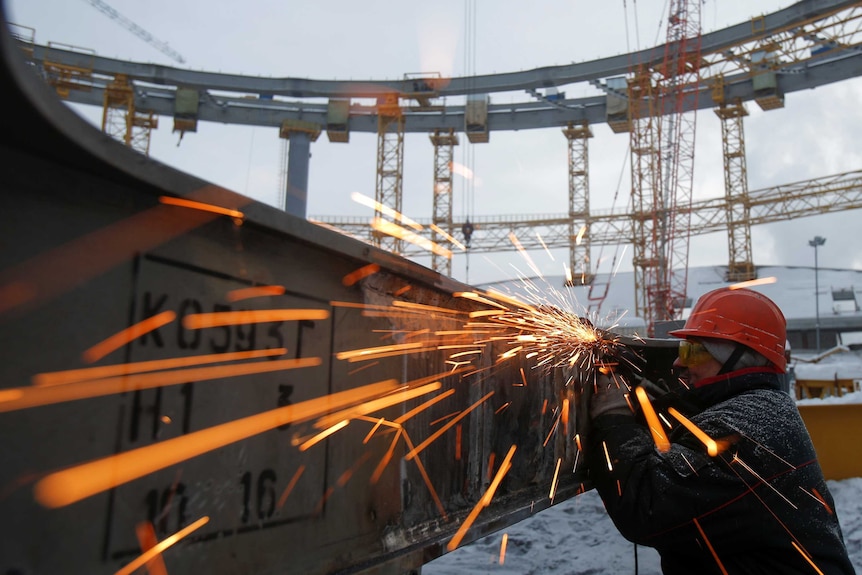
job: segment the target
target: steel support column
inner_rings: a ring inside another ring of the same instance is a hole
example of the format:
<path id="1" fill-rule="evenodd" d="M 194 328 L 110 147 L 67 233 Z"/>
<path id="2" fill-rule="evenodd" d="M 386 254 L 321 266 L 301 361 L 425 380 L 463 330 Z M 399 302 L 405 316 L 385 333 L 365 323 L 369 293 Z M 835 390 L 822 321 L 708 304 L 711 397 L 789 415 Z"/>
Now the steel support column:
<path id="1" fill-rule="evenodd" d="M 452 129 L 446 131 L 436 130 L 429 136 L 434 147 L 433 221 L 434 226 L 443 231 L 453 238 L 452 202 L 452 172 L 453 150 L 454 146 L 460 144 L 457 136 Z M 432 269 L 444 275 L 451 276 L 452 263 L 450 258 L 432 251 Z M 449 238 L 445 237 L 432 227 L 432 241 L 436 243 L 449 242 Z"/>
<path id="2" fill-rule="evenodd" d="M 587 122 L 585 121 L 578 124 L 570 123 L 563 131 L 568 143 L 569 219 L 569 266 L 567 281 L 568 285 L 590 285 L 594 278 L 591 270 L 589 184 L 588 139 L 593 135 Z"/>
<path id="3" fill-rule="evenodd" d="M 404 119 L 396 96 L 388 96 L 378 103 L 378 136 L 377 159 L 376 194 L 375 199 L 378 205 L 375 211 L 375 219 L 390 217 L 386 212 L 391 210 L 400 215 L 402 211 L 402 183 L 403 165 Z M 402 252 L 402 239 L 375 231 L 374 236 L 374 244 L 397 255 Z"/>
<path id="4" fill-rule="evenodd" d="M 743 118 L 749 114 L 740 100 L 728 105 L 723 102 L 715 112 L 721 120 L 724 170 L 728 248 L 728 262 L 727 281 L 748 281 L 756 278 L 756 270 L 753 263 L 749 196 L 747 174 Z"/>
<path id="5" fill-rule="evenodd" d="M 287 120 L 282 124 L 279 136 L 285 141 L 282 150 L 280 193 L 279 205 L 285 212 L 306 219 L 307 211 L 308 183 L 310 149 L 310 143 L 316 141 L 320 131 L 320 126 L 307 122 Z"/>

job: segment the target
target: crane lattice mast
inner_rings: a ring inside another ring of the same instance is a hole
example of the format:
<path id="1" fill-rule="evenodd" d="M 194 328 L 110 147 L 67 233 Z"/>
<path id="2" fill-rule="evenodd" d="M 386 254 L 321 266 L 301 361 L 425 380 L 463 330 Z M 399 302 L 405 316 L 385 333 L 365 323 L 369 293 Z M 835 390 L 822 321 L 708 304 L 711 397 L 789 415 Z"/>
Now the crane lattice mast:
<path id="1" fill-rule="evenodd" d="M 165 42 L 159 40 L 150 33 L 131 20 L 121 14 L 115 9 L 102 0 L 86 0 L 90 4 L 137 36 L 180 64 L 185 63 L 185 59 Z"/>
<path id="2" fill-rule="evenodd" d="M 653 334 L 655 322 L 678 318 L 685 306 L 693 176 L 696 113 L 684 114 L 684 109 L 696 109 L 697 88 L 699 84 L 701 59 L 700 0 L 671 0 L 664 57 L 660 67 L 651 69 L 638 66 L 629 82 L 632 168 L 632 205 L 636 218 L 634 224 L 634 256 L 637 314 L 645 318 L 649 335 Z"/>

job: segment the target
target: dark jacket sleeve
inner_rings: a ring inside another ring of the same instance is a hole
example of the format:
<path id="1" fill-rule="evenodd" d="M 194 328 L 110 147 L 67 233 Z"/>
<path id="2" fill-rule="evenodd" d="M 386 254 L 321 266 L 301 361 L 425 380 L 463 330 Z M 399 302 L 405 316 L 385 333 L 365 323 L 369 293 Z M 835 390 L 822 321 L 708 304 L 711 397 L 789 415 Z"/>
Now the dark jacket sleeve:
<path id="1" fill-rule="evenodd" d="M 634 415 L 596 417 L 588 443 L 590 476 L 617 528 L 628 540 L 659 549 L 666 573 L 695 572 L 702 566 L 716 567 L 709 544 L 732 573 L 776 572 L 801 574 L 812 569 L 793 545 L 794 541 L 810 554 L 824 573 L 853 573 L 834 512 L 834 507 L 808 435 L 791 398 L 779 391 L 755 390 L 739 394 L 690 416 L 691 421 L 712 438 L 723 444 L 724 449 L 718 456 L 710 457 L 702 443 L 674 420 L 670 449 L 663 453 L 657 450 L 649 430 Z"/>

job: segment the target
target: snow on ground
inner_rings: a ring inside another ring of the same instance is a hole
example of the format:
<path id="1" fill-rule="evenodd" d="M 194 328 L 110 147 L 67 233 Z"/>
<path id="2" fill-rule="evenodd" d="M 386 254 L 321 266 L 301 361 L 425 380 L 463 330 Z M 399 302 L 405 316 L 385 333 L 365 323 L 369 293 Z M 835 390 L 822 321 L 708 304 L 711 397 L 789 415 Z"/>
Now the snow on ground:
<path id="1" fill-rule="evenodd" d="M 615 573 L 620 574 L 635 573 L 634 545 L 622 538 L 607 515 L 597 491 L 590 491 L 537 514 L 503 531 L 493 534 L 445 555 L 422 567 L 423 575 L 459 575 L 467 573 L 486 573 L 498 575 L 528 575 L 551 574 L 584 575 Z M 828 481 L 848 549 L 856 571 L 862 575 L 862 477 L 837 481 Z M 661 575 L 659 556 L 653 549 L 638 546 L 638 575 Z M 503 533 L 508 533 L 508 543 L 503 565 L 499 563 L 500 550 Z"/>

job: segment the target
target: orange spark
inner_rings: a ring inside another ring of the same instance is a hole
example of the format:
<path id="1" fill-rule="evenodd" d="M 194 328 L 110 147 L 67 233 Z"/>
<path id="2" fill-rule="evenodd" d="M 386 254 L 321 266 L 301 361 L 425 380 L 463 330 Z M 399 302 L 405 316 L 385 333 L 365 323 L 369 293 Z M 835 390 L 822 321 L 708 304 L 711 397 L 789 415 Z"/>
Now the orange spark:
<path id="1" fill-rule="evenodd" d="M 363 440 L 363 444 L 367 444 L 378 428 L 382 425 L 386 418 L 380 417 L 376 423 L 369 432 Z"/>
<path id="2" fill-rule="evenodd" d="M 574 439 L 575 439 L 576 444 L 578 451 L 582 451 L 581 439 L 579 434 L 576 434 Z"/>
<path id="3" fill-rule="evenodd" d="M 613 468 L 607 445 L 605 441 L 604 442 L 603 440 L 602 445 L 606 459 L 607 464 L 608 468 L 608 471 L 612 472 Z"/>
<path id="4" fill-rule="evenodd" d="M 336 485 L 343 488 L 349 481 L 355 472 L 360 468 L 363 463 L 369 459 L 371 455 L 371 451 L 367 451 L 360 457 L 359 457 L 355 463 L 341 474 L 336 482 Z"/>
<path id="5" fill-rule="evenodd" d="M 569 413 L 569 398 L 564 398 L 562 402 L 562 420 L 565 431 L 568 429 Z"/>
<path id="6" fill-rule="evenodd" d="M 658 416 L 660 419 L 669 430 L 672 428 L 672 425 L 667 418 L 660 412 L 659 411 Z M 630 401 L 629 400 L 628 395 L 626 395 L 626 399 L 629 404 L 629 406 L 634 412 L 633 406 L 632 406 Z"/>
<path id="7" fill-rule="evenodd" d="M 434 501 L 437 508 L 444 520 L 448 520 L 448 516 L 437 493 L 432 484 L 425 468 L 421 461 L 421 459 L 417 457 L 414 461 Z M 404 438 L 409 450 L 416 450 L 405 430 Z"/>
<path id="8" fill-rule="evenodd" d="M 511 401 L 509 401 L 501 405 L 496 411 L 495 409 L 495 414 L 498 414 L 508 407 L 511 403 Z"/>
<path id="9" fill-rule="evenodd" d="M 393 296 L 398 297 L 409 291 L 413 287 L 409 284 L 408 284 L 400 288 L 393 293 Z"/>
<path id="10" fill-rule="evenodd" d="M 462 441 L 462 424 L 457 424 L 456 427 L 456 438 L 455 457 L 456 461 L 461 459 Z"/>
<path id="11" fill-rule="evenodd" d="M 538 232 L 536 232 L 536 236 L 538 240 L 551 260 L 551 261 L 555 261 L 555 259 L 541 236 Z"/>
<path id="12" fill-rule="evenodd" d="M 699 523 L 697 518 L 693 518 L 693 521 L 703 539 L 716 562 L 723 575 L 729 575 L 726 569 L 722 563 L 716 552 Z"/>
<path id="13" fill-rule="evenodd" d="M 449 429 L 492 396 L 495 391 L 491 391 L 484 396 L 442 427 L 436 432 L 430 436 L 418 446 L 406 454 L 405 459 L 409 461 L 414 458 L 429 445 Z"/>
<path id="14" fill-rule="evenodd" d="M 555 430 L 556 430 L 560 420 L 560 414 L 557 414 L 557 415 L 551 428 L 543 444 L 543 447 L 545 447 L 549 441 Z"/>
<path id="15" fill-rule="evenodd" d="M 524 370 L 522 367 L 518 369 L 520 369 L 520 373 L 522 378 L 523 385 L 527 387 L 527 382 Z M 543 412 L 544 414 L 545 407 L 547 404 L 546 402 L 544 407 L 543 405 Z"/>
<path id="16" fill-rule="evenodd" d="M 505 310 L 508 308 L 490 299 L 481 296 L 475 292 L 469 291 L 467 292 L 456 292 L 452 295 L 457 298 L 461 298 L 468 299 L 494 307 Z"/>
<path id="17" fill-rule="evenodd" d="M 480 499 L 463 522 L 456 533 L 447 545 L 447 550 L 451 552 L 457 548 L 471 526 L 483 508 L 489 505 L 497 488 L 505 475 L 511 467 L 511 460 L 517 446 L 512 445 L 502 463 L 500 468 L 485 493 Z"/>
<path id="18" fill-rule="evenodd" d="M 402 424 L 419 413 L 429 408 L 440 401 L 454 394 L 456 390 L 450 389 L 445 392 L 423 403 L 394 420 L 395 423 Z"/>
<path id="19" fill-rule="evenodd" d="M 82 359 L 85 363 L 93 363 L 101 359 L 113 351 L 131 342 L 145 334 L 155 330 L 173 321 L 177 317 L 174 311 L 165 311 L 122 330 L 83 352 Z"/>
<path id="20" fill-rule="evenodd" d="M 31 383 L 35 386 L 51 386 L 128 374 L 164 370 L 180 367 L 186 367 L 208 363 L 231 362 L 246 359 L 252 359 L 282 355 L 287 352 L 286 348 L 277 348 L 273 349 L 244 351 L 212 354 L 136 362 L 37 374 L 33 376 Z"/>
<path id="21" fill-rule="evenodd" d="M 279 427 L 286 424 L 307 421 L 336 409 L 393 391 L 397 385 L 397 381 L 392 379 L 285 406 L 142 447 L 92 461 L 49 474 L 38 482 L 34 489 L 35 498 L 42 505 L 49 508 L 56 508 L 66 506 L 96 494 L 197 456 Z"/>
<path id="22" fill-rule="evenodd" d="M 462 311 L 453 309 L 412 302 L 396 300 L 392 302 L 393 307 L 400 308 L 405 308 L 414 310 L 418 310 L 422 312 L 434 312 L 448 314 L 463 314 Z"/>
<path id="23" fill-rule="evenodd" d="M 348 371 L 348 375 L 352 376 L 359 372 L 369 368 L 377 365 L 381 362 L 377 361 L 376 361 L 359 367 L 358 367 L 352 370 Z"/>
<path id="24" fill-rule="evenodd" d="M 582 226 L 579 230 L 576 236 L 576 245 L 580 245 L 584 236 L 585 235 L 587 230 L 587 226 L 586 225 L 582 225 Z"/>
<path id="25" fill-rule="evenodd" d="M 474 178 L 473 170 L 466 166 L 457 162 L 450 162 L 450 168 L 453 173 L 461 176 L 464 178 L 469 180 Z"/>
<path id="26" fill-rule="evenodd" d="M 812 488 L 813 493 L 819 501 L 826 509 L 830 515 L 834 514 L 833 510 L 824 498 L 818 491 L 816 488 Z"/>
<path id="27" fill-rule="evenodd" d="M 452 258 L 452 251 L 434 242 L 396 224 L 380 218 L 374 218 L 371 223 L 371 228 L 377 231 L 396 238 L 401 239 L 443 257 Z"/>
<path id="28" fill-rule="evenodd" d="M 136 534 L 142 551 L 145 552 L 154 547 L 159 543 L 153 525 L 150 521 L 142 521 L 135 526 Z M 163 557 L 159 553 L 146 563 L 146 567 L 149 575 L 167 575 L 167 572 Z"/>
<path id="29" fill-rule="evenodd" d="M 508 533 L 504 533 L 502 537 L 499 558 L 499 564 L 504 565 L 507 544 L 508 540 Z"/>
<path id="30" fill-rule="evenodd" d="M 439 390 L 443 385 L 439 382 L 436 382 L 411 389 L 407 388 L 401 391 L 379 398 L 367 401 L 357 406 L 336 412 L 322 418 L 315 422 L 314 427 L 320 429 L 331 425 L 343 419 L 347 420 L 359 417 L 394 405 L 403 403 L 411 399 Z"/>
<path id="31" fill-rule="evenodd" d="M 178 198 L 169 196 L 160 196 L 158 201 L 162 204 L 188 208 L 241 219 L 245 218 L 243 212 L 215 205 L 182 198 Z"/>
<path id="32" fill-rule="evenodd" d="M 444 230 L 432 222 L 429 226 L 432 230 L 441 235 L 448 241 L 463 251 L 466 251 L 466 246 L 449 234 Z"/>
<path id="33" fill-rule="evenodd" d="M 307 440 L 298 447 L 299 451 L 305 451 L 322 440 L 347 426 L 349 424 L 349 420 L 342 420 Z"/>
<path id="34" fill-rule="evenodd" d="M 450 418 L 458 414 L 459 413 L 458 411 L 454 411 L 429 423 L 429 427 L 435 425 L 440 422 Z"/>
<path id="35" fill-rule="evenodd" d="M 169 536 L 117 571 L 115 575 L 130 575 L 182 539 L 209 522 L 209 516 L 204 516 L 186 527 Z"/>
<path id="36" fill-rule="evenodd" d="M 342 278 L 342 284 L 345 286 L 351 286 L 363 279 L 380 271 L 380 266 L 375 263 L 371 263 L 360 268 L 346 275 Z"/>
<path id="37" fill-rule="evenodd" d="M 184 384 L 190 381 L 202 381 L 317 366 L 322 363 L 319 357 L 305 358 L 235 364 L 221 366 L 201 367 L 113 377 L 102 379 L 82 381 L 47 387 L 24 387 L 9 391 L 19 391 L 21 395 L 10 395 L 8 399 L 0 396 L 0 413 L 64 402 L 108 395 L 136 390 Z"/>
<path id="38" fill-rule="evenodd" d="M 488 297 L 515 307 L 527 310 L 534 310 L 533 306 L 520 300 L 515 297 L 508 295 L 493 289 L 490 289 L 483 294 Z"/>
<path id="39" fill-rule="evenodd" d="M 412 342 L 410 343 L 398 344 L 353 350 L 335 353 L 336 358 L 340 360 L 357 361 L 369 358 L 368 356 L 377 357 L 382 357 L 386 354 L 394 352 L 401 353 L 413 352 L 425 347 L 425 344 L 418 342 Z"/>
<path id="40" fill-rule="evenodd" d="M 490 483 L 492 477 L 496 455 L 495 451 L 489 454 L 489 459 L 487 469 L 487 478 Z"/>
<path id="41" fill-rule="evenodd" d="M 230 311 L 193 314 L 186 315 L 183 319 L 183 326 L 187 329 L 201 329 L 231 325 L 238 325 L 269 322 L 311 320 L 324 320 L 328 318 L 330 313 L 326 310 L 306 309 L 272 309 L 266 310 Z"/>
<path id="42" fill-rule="evenodd" d="M 24 396 L 24 392 L 20 389 L 10 389 L 8 390 L 0 390 L 0 405 L 18 400 Z"/>
<path id="43" fill-rule="evenodd" d="M 403 428 L 399 428 L 396 433 L 386 453 L 372 474 L 370 481 L 372 485 L 376 484 L 379 480 L 385 468 L 390 461 L 394 453 L 398 440 L 403 432 Z"/>
<path id="44" fill-rule="evenodd" d="M 510 448 L 503 460 L 494 478 L 491 482 L 487 490 L 483 495 L 480 501 L 483 507 L 489 506 L 497 489 L 501 483 L 505 475 L 511 468 L 511 461 L 516 450 L 516 445 L 513 444 Z"/>
<path id="45" fill-rule="evenodd" d="M 693 434 L 696 438 L 702 442 L 707 449 L 708 454 L 712 457 L 718 456 L 719 450 L 718 444 L 689 419 L 684 416 L 673 407 L 668 407 L 668 413 L 675 418 Z"/>
<path id="46" fill-rule="evenodd" d="M 734 290 L 736 289 L 747 288 L 755 286 L 762 285 L 772 284 L 777 282 L 777 278 L 773 276 L 774 277 L 768 277 L 755 279 L 737 283 L 732 285 L 728 286 L 728 289 Z"/>
<path id="47" fill-rule="evenodd" d="M 543 277 L 542 273 L 535 264 L 514 233 L 515 232 L 509 232 L 508 237 L 517 250 L 518 250 L 528 265 L 532 270 L 538 277 Z"/>
<path id="48" fill-rule="evenodd" d="M 305 468 L 304 464 L 299 466 L 299 467 L 290 480 L 288 484 L 283 492 L 279 498 L 277 505 L 277 509 L 281 509 L 285 503 L 289 495 L 292 491 L 296 485 L 299 479 L 304 472 Z"/>
<path id="49" fill-rule="evenodd" d="M 636 395 L 646 419 L 652 436 L 657 448 L 661 452 L 666 452 L 670 450 L 671 445 L 664 431 L 646 392 L 643 387 L 639 386 L 636 389 Z"/>
<path id="50" fill-rule="evenodd" d="M 229 302 L 235 302 L 258 297 L 269 296 L 276 296 L 283 295 L 286 291 L 284 286 L 278 285 L 268 285 L 264 286 L 257 286 L 235 289 L 228 292 L 226 296 Z"/>
<path id="51" fill-rule="evenodd" d="M 334 492 L 336 487 L 331 486 L 328 487 L 313 511 L 313 516 L 318 516 L 322 513 L 325 503 Z"/>
<path id="52" fill-rule="evenodd" d="M 473 311 L 469 313 L 469 317 L 472 319 L 480 317 L 497 316 L 503 315 L 506 312 L 502 310 L 476 310 L 478 311 Z"/>
<path id="53" fill-rule="evenodd" d="M 556 465 L 555 472 L 553 477 L 549 494 L 549 499 L 553 502 L 556 490 L 559 473 L 560 465 L 561 467 L 562 458 L 558 458 Z"/>
<path id="54" fill-rule="evenodd" d="M 351 199 L 356 202 L 371 208 L 381 213 L 386 215 L 396 221 L 402 222 L 417 231 L 421 231 L 423 226 L 401 213 L 369 197 L 363 195 L 354 191 L 351 195 Z"/>
<path id="55" fill-rule="evenodd" d="M 811 558 L 805 550 L 800 547 L 795 541 L 790 541 L 793 546 L 812 567 L 820 575 L 824 575 L 822 571 L 816 566 Z"/>

